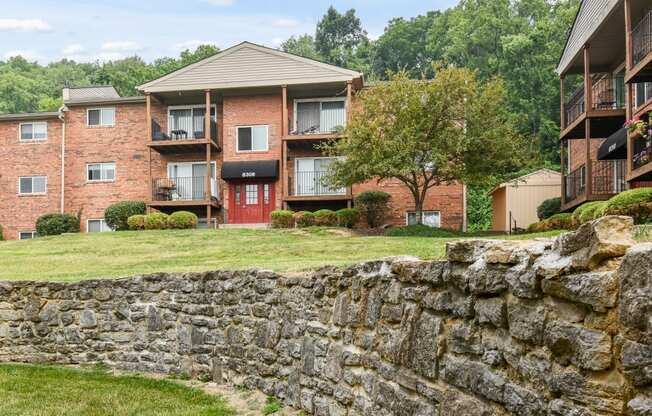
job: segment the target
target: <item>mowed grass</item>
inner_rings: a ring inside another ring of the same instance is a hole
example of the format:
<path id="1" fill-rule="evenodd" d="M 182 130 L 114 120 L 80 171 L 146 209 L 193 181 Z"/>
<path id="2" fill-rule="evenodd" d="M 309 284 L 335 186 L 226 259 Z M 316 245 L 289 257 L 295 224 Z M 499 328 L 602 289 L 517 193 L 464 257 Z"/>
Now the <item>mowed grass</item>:
<path id="1" fill-rule="evenodd" d="M 236 415 L 221 398 L 165 380 L 155 380 L 137 376 L 113 376 L 98 370 L 83 370 L 55 367 L 41 367 L 26 365 L 3 365 L 0 369 L 0 416 L 45 416 L 54 415 L 77 416 L 161 416 L 219 416 Z"/>
<path id="2" fill-rule="evenodd" d="M 313 229 L 301 230 L 270 230 L 220 229 L 216 230 L 176 230 L 79 234 L 40 238 L 32 240 L 0 242 L 0 280 L 40 280 L 73 281 L 91 278 L 107 278 L 159 272 L 182 272 L 233 269 L 264 268 L 280 272 L 309 270 L 326 265 L 340 266 L 389 256 L 410 255 L 425 259 L 444 258 L 446 242 L 456 238 L 362 236 L 348 235 L 342 230 Z M 538 234 L 513 237 L 530 238 L 552 234 Z"/>

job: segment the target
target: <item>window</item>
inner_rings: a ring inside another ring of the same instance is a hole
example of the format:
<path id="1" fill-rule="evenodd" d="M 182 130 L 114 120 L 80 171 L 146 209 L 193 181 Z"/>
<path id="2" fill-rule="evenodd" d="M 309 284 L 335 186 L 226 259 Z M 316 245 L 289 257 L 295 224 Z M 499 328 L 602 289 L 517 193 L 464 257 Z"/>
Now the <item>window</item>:
<path id="1" fill-rule="evenodd" d="M 236 205 L 240 205 L 241 203 L 241 187 L 240 185 L 236 185 L 235 188 L 235 203 Z"/>
<path id="2" fill-rule="evenodd" d="M 89 182 L 106 181 L 113 181 L 115 178 L 115 162 L 109 162 L 107 163 L 103 163 L 91 164 L 87 165 L 87 179 Z"/>
<path id="3" fill-rule="evenodd" d="M 258 184 L 248 184 L 246 185 L 245 186 L 245 204 L 248 205 L 257 205 L 258 203 Z"/>
<path id="4" fill-rule="evenodd" d="M 104 219 L 91 219 L 87 220 L 87 232 L 91 233 L 96 232 L 108 232 L 113 231 L 113 229 L 109 227 Z"/>
<path id="5" fill-rule="evenodd" d="M 47 139 L 47 122 L 36 122 L 32 123 L 20 123 L 20 141 L 41 141 Z"/>
<path id="6" fill-rule="evenodd" d="M 295 134 L 324 133 L 330 133 L 346 125 L 346 106 L 344 98 L 324 98 L 318 99 L 295 100 Z"/>
<path id="7" fill-rule="evenodd" d="M 91 127 L 113 127 L 115 124 L 115 108 L 109 107 L 105 108 L 87 109 L 87 125 Z"/>
<path id="8" fill-rule="evenodd" d="M 270 203 L 270 184 L 266 183 L 264 185 L 264 204 L 267 205 Z"/>
<path id="9" fill-rule="evenodd" d="M 19 177 L 19 194 L 45 194 L 47 189 L 47 176 L 31 176 L 27 177 Z"/>
<path id="10" fill-rule="evenodd" d="M 439 228 L 441 223 L 440 215 L 440 211 L 422 211 L 423 219 L 423 224 L 430 227 Z M 408 212 L 406 216 L 407 225 L 416 225 L 416 212 Z"/>
<path id="11" fill-rule="evenodd" d="M 172 136 L 172 139 L 202 139 L 206 137 L 205 132 L 205 105 L 195 105 L 191 106 L 174 106 L 168 108 L 168 134 Z M 216 135 L 217 131 L 215 127 L 216 115 L 216 107 L 214 104 L 211 108 L 211 136 L 212 140 L 217 140 Z"/>
<path id="12" fill-rule="evenodd" d="M 652 99 L 652 82 L 641 83 L 635 84 L 636 108 L 639 108 L 645 105 L 648 101 Z"/>
<path id="13" fill-rule="evenodd" d="M 25 240 L 32 239 L 37 237 L 37 235 L 36 231 L 21 231 L 23 232 L 19 232 L 19 240 Z"/>
<path id="14" fill-rule="evenodd" d="M 256 151 L 268 151 L 268 126 L 265 125 L 261 126 L 257 126 L 237 127 L 237 152 Z"/>

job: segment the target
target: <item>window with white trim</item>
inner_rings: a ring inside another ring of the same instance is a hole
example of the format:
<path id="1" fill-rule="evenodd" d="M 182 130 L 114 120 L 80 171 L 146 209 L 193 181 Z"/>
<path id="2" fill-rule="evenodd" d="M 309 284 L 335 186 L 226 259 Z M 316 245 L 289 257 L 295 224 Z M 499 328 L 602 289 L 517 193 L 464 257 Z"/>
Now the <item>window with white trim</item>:
<path id="1" fill-rule="evenodd" d="M 87 110 L 87 126 L 92 127 L 113 127 L 115 124 L 115 108 L 111 107 L 105 107 L 103 108 L 96 108 Z"/>
<path id="2" fill-rule="evenodd" d="M 23 195 L 38 194 L 45 194 L 47 190 L 47 176 L 27 176 L 25 177 L 19 177 L 19 194 Z"/>
<path id="3" fill-rule="evenodd" d="M 344 97 L 332 97 L 330 98 L 301 99 L 295 100 L 294 115 L 295 113 L 294 128 L 296 134 L 329 133 L 336 131 L 346 125 L 346 102 Z"/>
<path id="4" fill-rule="evenodd" d="M 37 232 L 35 231 L 23 231 L 18 234 L 19 240 L 24 240 L 33 239 L 37 237 Z"/>
<path id="5" fill-rule="evenodd" d="M 427 226 L 435 228 L 440 228 L 441 224 L 441 218 L 440 211 L 422 211 L 423 218 L 422 219 L 422 223 Z M 406 225 L 413 225 L 417 224 L 416 216 L 416 212 L 407 212 L 406 217 Z"/>
<path id="6" fill-rule="evenodd" d="M 104 219 L 88 219 L 87 222 L 87 232 L 89 233 L 100 232 L 109 232 L 114 230 L 110 227 L 108 225 Z"/>
<path id="7" fill-rule="evenodd" d="M 268 151 L 268 125 L 261 125 L 259 126 L 243 126 L 237 128 L 237 152 L 260 151 Z"/>
<path id="8" fill-rule="evenodd" d="M 47 139 L 47 122 L 31 122 L 27 123 L 21 123 L 20 125 L 19 140 L 25 142 L 42 141 Z"/>
<path id="9" fill-rule="evenodd" d="M 115 162 L 106 162 L 108 163 L 103 163 L 87 164 L 87 181 L 92 182 L 100 182 L 113 181 L 115 178 Z"/>

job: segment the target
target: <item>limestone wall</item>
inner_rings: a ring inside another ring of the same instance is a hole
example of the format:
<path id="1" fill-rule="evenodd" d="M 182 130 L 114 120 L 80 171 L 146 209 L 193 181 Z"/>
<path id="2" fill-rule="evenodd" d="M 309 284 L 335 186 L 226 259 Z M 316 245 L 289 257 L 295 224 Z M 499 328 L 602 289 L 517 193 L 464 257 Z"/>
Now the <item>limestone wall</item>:
<path id="1" fill-rule="evenodd" d="M 631 414 L 652 415 L 652 244 L 631 247 L 631 222 L 621 217 L 607 217 L 553 241 L 506 242 L 492 241 L 460 241 L 447 246 L 448 261 L 432 262 L 398 259 L 367 263 L 345 269 L 326 268 L 310 274 L 285 276 L 264 271 L 158 274 L 115 280 L 95 280 L 72 284 L 37 282 L 0 283 L 0 361 L 41 362 L 69 364 L 101 362 L 120 369 L 209 376 L 215 379 L 258 388 L 314 415 L 401 415 L 440 416 L 543 415 L 574 416 Z"/>

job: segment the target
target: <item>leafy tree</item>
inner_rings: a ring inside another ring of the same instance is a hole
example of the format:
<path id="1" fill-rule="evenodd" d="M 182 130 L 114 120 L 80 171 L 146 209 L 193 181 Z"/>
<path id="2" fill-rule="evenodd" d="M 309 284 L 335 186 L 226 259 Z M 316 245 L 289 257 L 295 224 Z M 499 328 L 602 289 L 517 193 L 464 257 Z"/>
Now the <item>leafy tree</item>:
<path id="1" fill-rule="evenodd" d="M 330 63 L 343 66 L 347 63 L 347 59 L 362 40 L 366 38 L 366 33 L 362 28 L 360 20 L 355 14 L 355 10 L 351 9 L 341 15 L 332 5 L 318 23 L 316 28 L 315 39 L 315 50 Z"/>
<path id="2" fill-rule="evenodd" d="M 320 60 L 323 59 L 319 54 L 316 49 L 313 37 L 308 34 L 297 36 L 293 36 L 291 37 L 281 44 L 281 49 L 286 52 L 293 53 L 293 54 L 312 59 Z"/>
<path id="3" fill-rule="evenodd" d="M 474 72 L 467 69 L 451 67 L 435 67 L 433 80 L 413 80 L 403 71 L 392 76 L 390 80 L 360 93 L 361 106 L 351 115 L 342 140 L 332 142 L 323 147 L 329 154 L 346 156 L 333 163 L 330 178 L 337 185 L 350 185 L 370 180 L 397 179 L 409 189 L 414 200 L 418 224 L 422 222 L 423 203 L 429 189 L 435 186 L 462 181 L 470 184 L 487 185 L 497 176 L 514 170 L 521 164 L 522 140 L 515 131 L 504 112 L 505 94 L 503 82 L 497 79 L 482 83 L 478 81 Z"/>

